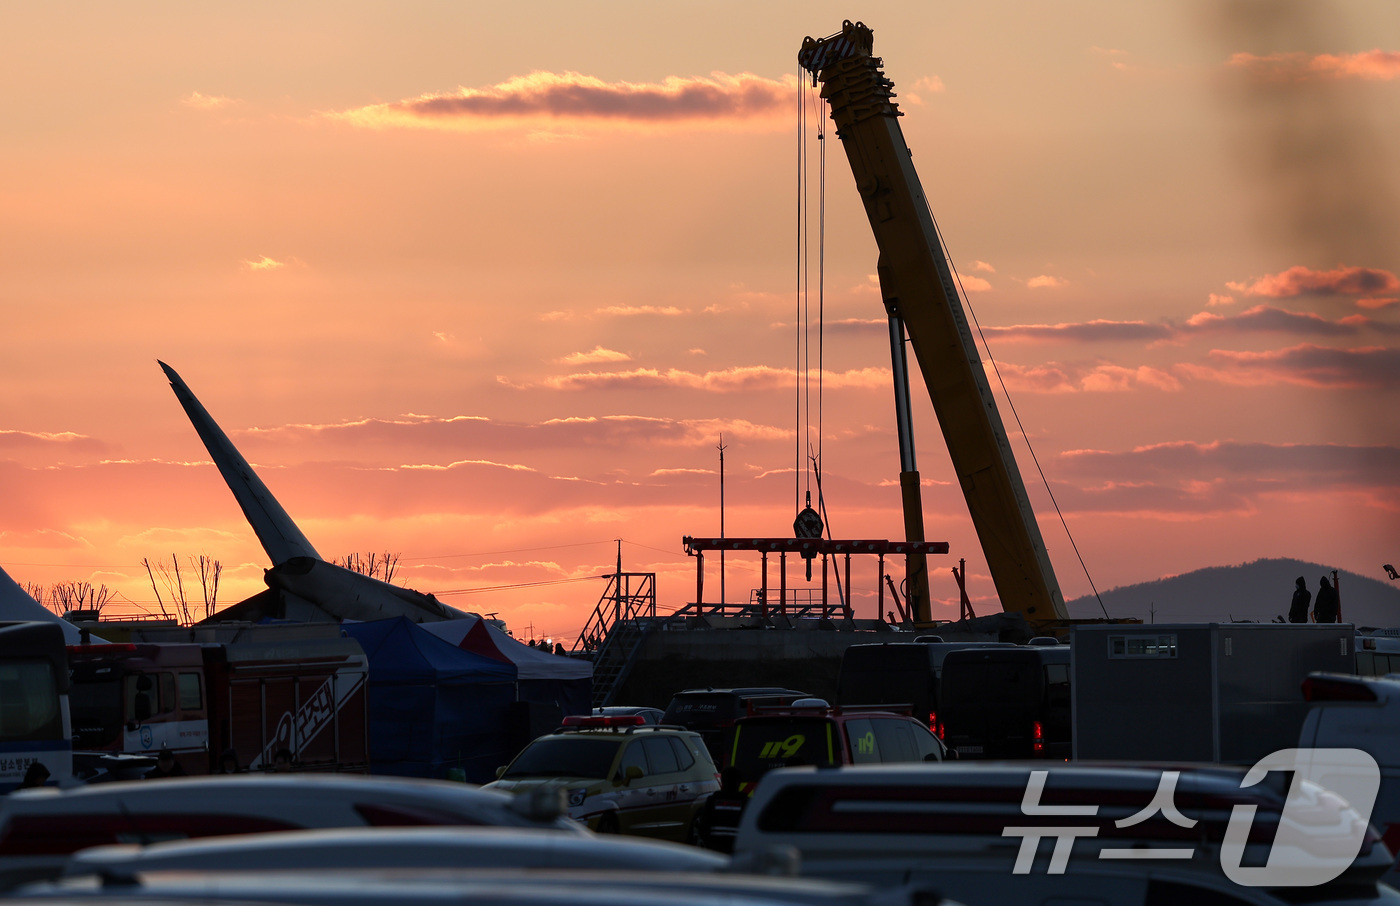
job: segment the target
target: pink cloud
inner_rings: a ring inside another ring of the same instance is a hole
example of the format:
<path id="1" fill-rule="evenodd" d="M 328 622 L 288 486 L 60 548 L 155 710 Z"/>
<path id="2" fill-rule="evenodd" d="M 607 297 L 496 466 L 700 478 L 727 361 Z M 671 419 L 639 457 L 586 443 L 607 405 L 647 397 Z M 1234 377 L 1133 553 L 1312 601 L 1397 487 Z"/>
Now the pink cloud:
<path id="1" fill-rule="evenodd" d="M 773 128 L 785 127 L 791 108 L 794 76 L 774 80 L 747 73 L 732 75 L 717 72 L 708 77 L 670 77 L 655 83 L 611 82 L 573 72 L 556 73 L 541 71 L 515 77 L 487 88 L 462 88 L 452 93 L 432 93 L 390 103 L 376 104 L 328 115 L 353 125 L 374 128 L 412 127 L 425 128 L 470 129 L 512 124 L 565 121 L 575 125 L 590 122 L 613 124 L 718 125 L 748 123 Z"/>
<path id="2" fill-rule="evenodd" d="M 991 273 L 997 272 L 994 266 L 987 262 L 979 260 L 974 260 L 971 265 L 971 269 L 977 271 Z"/>
<path id="3" fill-rule="evenodd" d="M 1068 285 L 1068 281 L 1051 275 L 1039 275 L 1028 280 L 1026 285 L 1030 288 L 1053 288 L 1062 287 Z"/>
<path id="4" fill-rule="evenodd" d="M 1213 307 L 1224 306 L 1233 304 L 1235 300 L 1233 296 L 1222 294 L 1210 293 L 1207 304 L 1208 306 Z"/>
<path id="5" fill-rule="evenodd" d="M 1400 303 L 1400 298 L 1394 297 L 1386 298 L 1363 298 L 1356 300 L 1359 307 L 1370 309 L 1380 309 L 1392 307 Z"/>
<path id="6" fill-rule="evenodd" d="M 1165 324 L 1154 324 L 1142 321 L 1116 321 L 1097 319 L 1089 321 L 1053 324 L 1013 325 L 997 327 L 984 327 L 983 332 L 989 336 L 1012 340 L 1127 341 L 1136 340 L 1156 340 L 1168 338 L 1173 334 L 1171 327 Z"/>
<path id="7" fill-rule="evenodd" d="M 1282 272 L 1257 278 L 1252 282 L 1229 282 L 1226 286 L 1245 295 L 1285 298 L 1308 294 L 1313 295 L 1339 294 L 1354 295 L 1383 293 L 1400 290 L 1400 278 L 1386 270 L 1357 267 L 1341 267 L 1325 271 L 1315 271 L 1303 266 L 1294 266 Z"/>
<path id="8" fill-rule="evenodd" d="M 989 291 L 993 288 L 988 281 L 980 277 L 969 275 L 960 275 L 961 284 L 967 292 L 984 292 Z"/>
<path id="9" fill-rule="evenodd" d="M 1265 386 L 1285 384 L 1334 389 L 1392 389 L 1400 387 L 1400 350 L 1381 347 L 1365 347 L 1345 349 L 1303 344 L 1295 347 L 1260 352 L 1224 350 L 1212 350 L 1209 357 L 1219 364 L 1213 367 L 1186 363 L 1177 366 L 1178 371 L 1192 378 L 1242 386 Z"/>

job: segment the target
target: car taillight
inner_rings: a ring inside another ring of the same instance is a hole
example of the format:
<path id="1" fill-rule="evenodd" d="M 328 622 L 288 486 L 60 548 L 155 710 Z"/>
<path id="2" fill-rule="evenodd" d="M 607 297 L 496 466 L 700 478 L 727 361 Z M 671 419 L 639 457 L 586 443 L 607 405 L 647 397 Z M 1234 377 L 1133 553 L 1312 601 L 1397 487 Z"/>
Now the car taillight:
<path id="1" fill-rule="evenodd" d="M 1032 747 L 1034 756 L 1044 756 L 1044 737 L 1043 726 L 1040 721 L 1034 721 L 1032 727 L 1032 738 L 1033 742 Z"/>
<path id="2" fill-rule="evenodd" d="M 939 722 L 936 728 L 935 732 L 937 736 L 941 740 L 945 740 L 945 727 L 943 723 Z"/>
<path id="3" fill-rule="evenodd" d="M 1338 677 L 1309 676 L 1302 682 L 1302 694 L 1306 701 L 1358 701 L 1375 702 L 1378 698 L 1373 690 L 1361 680 Z"/>
<path id="4" fill-rule="evenodd" d="M 928 714 L 928 728 L 932 731 L 936 732 L 937 726 L 937 716 L 935 711 L 930 711 Z"/>

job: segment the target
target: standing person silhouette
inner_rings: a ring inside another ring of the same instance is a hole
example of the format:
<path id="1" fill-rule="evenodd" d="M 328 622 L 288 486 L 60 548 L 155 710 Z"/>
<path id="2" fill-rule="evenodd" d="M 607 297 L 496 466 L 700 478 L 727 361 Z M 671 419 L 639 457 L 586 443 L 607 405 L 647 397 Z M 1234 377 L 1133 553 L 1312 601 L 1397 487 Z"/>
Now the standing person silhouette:
<path id="1" fill-rule="evenodd" d="M 1287 620 L 1291 623 L 1307 623 L 1309 618 L 1309 607 L 1312 597 L 1311 593 L 1306 587 L 1306 582 L 1304 576 L 1299 576 L 1296 581 L 1296 587 L 1293 594 Z"/>
<path id="2" fill-rule="evenodd" d="M 1320 579 L 1320 585 L 1314 605 L 1313 616 L 1316 623 L 1337 623 L 1340 607 L 1338 591 L 1330 584 L 1325 576 Z"/>

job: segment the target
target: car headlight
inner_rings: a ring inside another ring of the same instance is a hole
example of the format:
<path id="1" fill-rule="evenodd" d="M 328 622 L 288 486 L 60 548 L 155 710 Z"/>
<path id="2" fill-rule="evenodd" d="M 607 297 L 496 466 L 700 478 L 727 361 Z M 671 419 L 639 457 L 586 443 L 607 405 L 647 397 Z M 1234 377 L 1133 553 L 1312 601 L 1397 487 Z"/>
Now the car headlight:
<path id="1" fill-rule="evenodd" d="M 588 792 L 586 787 L 582 788 L 574 788 L 568 790 L 568 797 L 567 801 L 570 808 L 582 806 L 587 796 Z"/>

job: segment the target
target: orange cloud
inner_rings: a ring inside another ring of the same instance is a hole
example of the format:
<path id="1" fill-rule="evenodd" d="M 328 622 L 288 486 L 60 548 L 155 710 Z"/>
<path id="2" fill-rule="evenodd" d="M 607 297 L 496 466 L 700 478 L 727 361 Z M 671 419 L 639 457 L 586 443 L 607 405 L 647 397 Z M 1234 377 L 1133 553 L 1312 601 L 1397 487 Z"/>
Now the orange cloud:
<path id="1" fill-rule="evenodd" d="M 1233 304 L 1235 300 L 1233 296 L 1222 294 L 1210 293 L 1208 299 L 1207 306 L 1214 307 L 1229 305 Z"/>
<path id="2" fill-rule="evenodd" d="M 1400 278 L 1388 271 L 1379 269 L 1340 266 L 1333 270 L 1315 271 L 1303 266 L 1295 266 L 1276 274 L 1255 278 L 1253 282 L 1230 282 L 1226 285 L 1231 289 L 1248 295 L 1284 298 L 1306 295 L 1346 294 L 1351 295 L 1373 294 L 1400 290 Z"/>
<path id="3" fill-rule="evenodd" d="M 625 353 L 605 348 L 599 345 L 589 352 L 576 352 L 563 357 L 560 362 L 564 364 L 576 365 L 606 362 L 621 362 L 630 361 L 631 357 Z"/>
<path id="4" fill-rule="evenodd" d="M 1069 284 L 1067 280 L 1049 275 L 1039 275 L 1028 280 L 1026 285 L 1030 288 L 1062 287 Z"/>
<path id="5" fill-rule="evenodd" d="M 593 372 L 555 377 L 546 381 L 544 386 L 564 390 L 601 389 L 652 389 L 681 388 L 723 393 L 757 391 L 795 387 L 796 377 L 794 370 L 761 366 L 740 366 L 701 374 L 673 368 L 666 370 L 644 368 L 621 372 Z M 843 372 L 826 372 L 822 378 L 827 389 L 866 389 L 887 387 L 891 379 L 890 370 L 883 368 L 868 368 Z"/>
<path id="6" fill-rule="evenodd" d="M 990 273 L 995 273 L 996 271 L 995 267 L 989 263 L 981 260 L 973 260 L 971 267 L 972 270 Z"/>
<path id="7" fill-rule="evenodd" d="M 585 123 L 657 125 L 780 128 L 788 127 L 795 84 L 793 75 L 777 81 L 747 73 L 732 75 L 717 72 L 708 77 L 669 77 L 658 83 L 609 82 L 579 73 L 538 71 L 512 78 L 486 89 L 460 88 L 456 93 L 432 93 L 395 102 L 371 105 L 326 115 L 352 125 L 370 128 L 406 127 L 457 130 L 472 130 L 564 121 L 576 126 Z"/>
<path id="8" fill-rule="evenodd" d="M 968 292 L 984 292 L 992 289 L 991 284 L 986 280 L 979 277 L 968 275 L 961 275 L 960 278 L 963 288 Z"/>
<path id="9" fill-rule="evenodd" d="M 662 307 L 649 305 L 631 306 L 618 305 L 598 309 L 594 312 L 599 315 L 618 316 L 656 315 L 672 317 L 685 314 L 685 310 L 672 306 L 666 306 Z"/>
<path id="10" fill-rule="evenodd" d="M 233 99 L 223 96 L 208 96 L 195 91 L 181 100 L 183 105 L 197 109 L 208 110 L 217 109 L 237 102 Z"/>
<path id="11" fill-rule="evenodd" d="M 1392 297 L 1387 298 L 1362 298 L 1357 300 L 1358 307 L 1370 309 L 1381 309 L 1390 307 L 1400 304 L 1400 298 Z"/>
<path id="12" fill-rule="evenodd" d="M 1278 53 L 1261 56 L 1248 53 L 1236 53 L 1228 60 L 1228 65 L 1245 69 L 1262 78 L 1279 81 L 1299 81 L 1311 78 L 1357 78 L 1367 80 L 1389 80 L 1400 78 L 1400 52 L 1389 52 L 1375 49 L 1359 53 L 1323 54 L 1312 56 L 1300 52 Z"/>
<path id="13" fill-rule="evenodd" d="M 268 256 L 264 255 L 255 261 L 246 259 L 243 263 L 251 270 L 255 271 L 274 270 L 286 266 L 286 262 L 278 261 Z"/>

